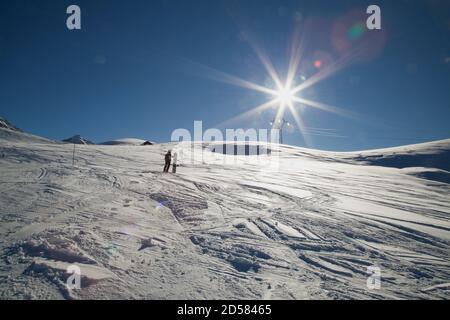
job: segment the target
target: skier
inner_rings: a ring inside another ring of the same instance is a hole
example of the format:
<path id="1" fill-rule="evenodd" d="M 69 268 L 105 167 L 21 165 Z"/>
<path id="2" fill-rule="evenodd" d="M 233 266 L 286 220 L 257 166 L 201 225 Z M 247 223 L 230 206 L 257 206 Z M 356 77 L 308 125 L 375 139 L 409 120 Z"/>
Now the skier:
<path id="1" fill-rule="evenodd" d="M 174 152 L 173 159 L 172 169 L 172 173 L 176 173 L 177 167 L 177 154 L 178 153 Z"/>
<path id="2" fill-rule="evenodd" d="M 169 150 L 165 155 L 165 161 L 164 172 L 168 172 L 170 167 L 172 155 L 171 157 L 171 150 Z"/>

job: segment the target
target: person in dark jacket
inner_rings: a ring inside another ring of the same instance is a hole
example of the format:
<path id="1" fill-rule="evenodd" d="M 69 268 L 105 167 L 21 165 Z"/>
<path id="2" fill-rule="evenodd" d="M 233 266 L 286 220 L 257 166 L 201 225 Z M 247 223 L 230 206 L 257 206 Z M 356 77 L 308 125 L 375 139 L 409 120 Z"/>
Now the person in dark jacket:
<path id="1" fill-rule="evenodd" d="M 165 155 L 165 161 L 164 172 L 168 172 L 170 167 L 172 157 L 171 155 L 171 151 L 169 150 Z"/>

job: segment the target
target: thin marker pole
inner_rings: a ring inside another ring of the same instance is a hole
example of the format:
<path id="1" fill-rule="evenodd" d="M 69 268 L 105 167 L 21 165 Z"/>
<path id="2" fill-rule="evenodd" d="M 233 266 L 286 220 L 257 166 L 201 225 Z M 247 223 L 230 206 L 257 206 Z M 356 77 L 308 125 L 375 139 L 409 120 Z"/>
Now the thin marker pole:
<path id="1" fill-rule="evenodd" d="M 73 153 L 73 157 L 72 166 L 74 166 L 74 162 L 75 152 L 75 148 L 76 144 L 74 143 Z"/>

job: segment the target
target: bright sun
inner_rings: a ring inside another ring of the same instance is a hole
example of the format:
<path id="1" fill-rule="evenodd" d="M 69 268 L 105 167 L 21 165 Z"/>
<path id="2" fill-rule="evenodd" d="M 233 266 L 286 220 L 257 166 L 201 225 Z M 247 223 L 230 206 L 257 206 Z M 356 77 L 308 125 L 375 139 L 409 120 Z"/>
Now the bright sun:
<path id="1" fill-rule="evenodd" d="M 275 95 L 280 103 L 280 104 L 287 105 L 291 105 L 293 102 L 295 98 L 295 92 L 293 92 L 293 89 L 288 86 L 285 86 L 278 90 Z"/>
<path id="2" fill-rule="evenodd" d="M 355 114 L 343 109 L 316 101 L 310 100 L 303 97 L 302 92 L 337 72 L 350 62 L 352 55 L 340 59 L 326 66 L 319 60 L 314 61 L 314 66 L 318 71 L 308 78 L 304 75 L 300 73 L 301 57 L 303 49 L 302 40 L 294 40 L 291 47 L 291 53 L 285 81 L 282 80 L 270 60 L 265 53 L 256 46 L 253 46 L 256 54 L 265 68 L 273 82 L 273 86 L 268 87 L 257 84 L 220 71 L 213 69 L 214 73 L 213 78 L 224 82 L 260 92 L 265 94 L 269 97 L 269 101 L 263 103 L 247 111 L 221 123 L 222 125 L 254 116 L 259 116 L 262 112 L 271 108 L 276 110 L 276 118 L 271 122 L 273 127 L 284 120 L 284 113 L 288 110 L 295 121 L 297 127 L 303 136 L 307 146 L 311 145 L 307 133 L 307 128 L 298 109 L 299 105 L 302 105 L 302 109 L 309 107 L 328 112 L 352 118 L 356 118 Z"/>

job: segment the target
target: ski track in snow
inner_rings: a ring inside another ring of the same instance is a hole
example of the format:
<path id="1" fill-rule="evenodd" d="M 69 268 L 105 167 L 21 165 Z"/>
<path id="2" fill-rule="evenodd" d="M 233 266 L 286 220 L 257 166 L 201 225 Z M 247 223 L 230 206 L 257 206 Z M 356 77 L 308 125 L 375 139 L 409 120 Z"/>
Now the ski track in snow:
<path id="1" fill-rule="evenodd" d="M 311 151 L 308 155 L 294 147 L 281 147 L 279 170 L 249 165 L 186 165 L 181 157 L 177 175 L 162 173 L 163 154 L 171 145 L 157 145 L 145 147 L 76 145 L 76 166 L 72 167 L 73 145 L 12 141 L 5 139 L 0 143 L 0 282 L 0 298 L 15 299 L 103 299 L 107 298 L 144 299 L 392 299 L 449 299 L 450 264 L 449 259 L 450 221 L 449 185 L 421 179 L 397 169 L 332 161 L 323 153 Z M 72 264 L 79 265 L 83 276 L 81 290 L 67 290 L 65 268 Z M 381 268 L 381 290 L 369 290 L 366 285 L 369 265 Z"/>

